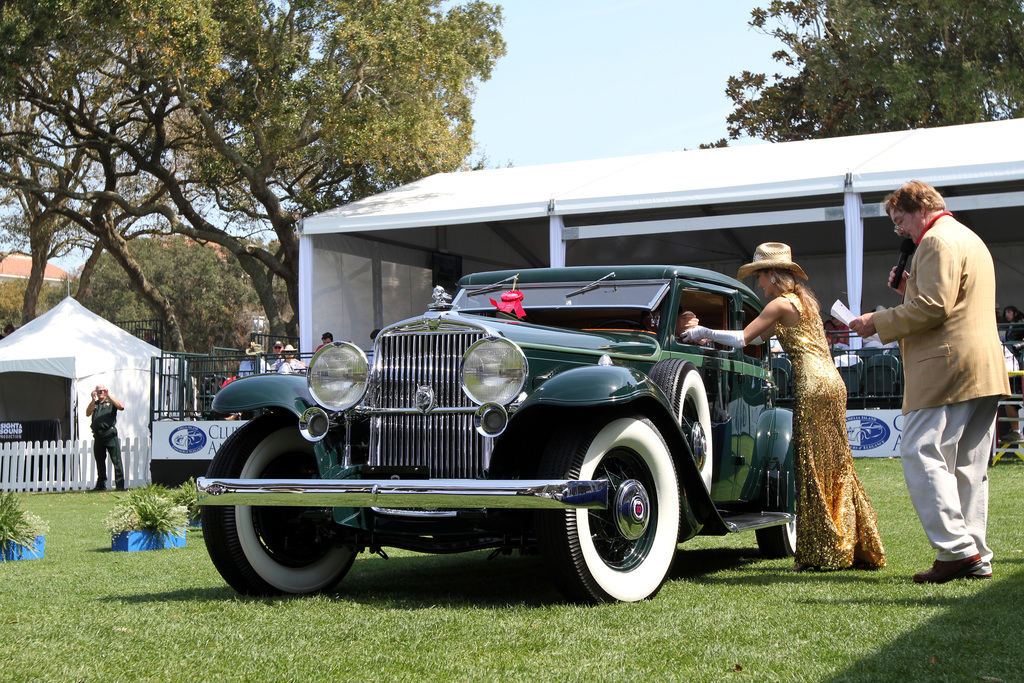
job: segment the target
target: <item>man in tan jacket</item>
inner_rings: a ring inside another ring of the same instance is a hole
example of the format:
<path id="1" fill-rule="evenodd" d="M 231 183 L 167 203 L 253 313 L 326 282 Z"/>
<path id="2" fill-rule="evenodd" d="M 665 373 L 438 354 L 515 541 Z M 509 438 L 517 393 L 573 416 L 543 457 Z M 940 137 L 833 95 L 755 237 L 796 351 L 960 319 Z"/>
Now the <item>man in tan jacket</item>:
<path id="1" fill-rule="evenodd" d="M 918 245 L 910 270 L 893 285 L 905 298 L 900 306 L 854 318 L 849 327 L 863 338 L 877 332 L 883 342 L 900 341 L 905 380 L 901 458 L 910 497 L 937 557 L 932 569 L 913 576 L 917 583 L 941 583 L 958 578 L 990 578 L 992 553 L 986 543 L 988 496 L 987 464 L 995 431 L 998 399 L 1010 391 L 995 319 L 995 277 L 992 256 L 983 241 L 946 211 L 943 199 L 934 187 L 919 181 L 910 181 L 888 196 L 884 203 L 898 234 L 911 237 Z"/>

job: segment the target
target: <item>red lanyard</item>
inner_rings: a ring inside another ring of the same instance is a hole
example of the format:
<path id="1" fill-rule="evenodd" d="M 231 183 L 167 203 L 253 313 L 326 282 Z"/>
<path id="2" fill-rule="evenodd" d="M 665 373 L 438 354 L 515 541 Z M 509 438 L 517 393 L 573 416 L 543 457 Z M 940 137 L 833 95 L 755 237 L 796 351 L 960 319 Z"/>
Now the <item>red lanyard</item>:
<path id="1" fill-rule="evenodd" d="M 930 220 L 927 224 L 922 232 L 920 238 L 914 243 L 919 245 L 921 240 L 928 231 L 935 223 L 936 221 L 945 216 L 952 216 L 952 213 L 949 211 L 943 211 Z"/>

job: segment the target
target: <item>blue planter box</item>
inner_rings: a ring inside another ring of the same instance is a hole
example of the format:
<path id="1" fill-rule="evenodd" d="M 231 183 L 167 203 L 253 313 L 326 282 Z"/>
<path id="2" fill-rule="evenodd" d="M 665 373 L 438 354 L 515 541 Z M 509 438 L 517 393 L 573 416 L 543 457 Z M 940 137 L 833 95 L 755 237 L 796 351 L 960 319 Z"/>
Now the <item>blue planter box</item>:
<path id="1" fill-rule="evenodd" d="M 171 533 L 161 535 L 149 530 L 136 530 L 124 532 L 112 537 L 111 551 L 129 552 L 178 547 L 184 547 L 186 543 L 185 538 L 185 528 L 180 528 Z"/>
<path id="2" fill-rule="evenodd" d="M 27 546 L 10 543 L 7 543 L 0 554 L 4 561 L 8 561 L 38 559 L 42 559 L 44 555 L 45 541 L 45 536 L 39 535 L 32 546 Z"/>

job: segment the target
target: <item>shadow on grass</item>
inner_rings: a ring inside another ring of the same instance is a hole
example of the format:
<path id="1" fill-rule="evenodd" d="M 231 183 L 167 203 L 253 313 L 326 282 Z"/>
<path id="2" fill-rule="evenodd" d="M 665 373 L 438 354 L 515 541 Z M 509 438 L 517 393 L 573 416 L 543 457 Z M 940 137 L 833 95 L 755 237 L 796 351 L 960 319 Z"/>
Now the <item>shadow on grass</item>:
<path id="1" fill-rule="evenodd" d="M 760 562 L 764 559 L 756 548 L 706 548 L 689 550 L 684 546 L 676 551 L 673 567 L 669 576 L 669 581 L 683 579 L 708 581 L 716 580 L 708 575 L 721 571 L 730 570 L 739 570 L 749 565 Z M 729 583 L 744 581 L 734 577 L 727 579 L 717 579 Z"/>
<path id="2" fill-rule="evenodd" d="M 1024 610 L 1024 559 L 1000 560 L 997 556 L 994 568 L 999 578 L 986 583 L 985 588 L 967 597 L 958 596 L 963 579 L 940 585 L 914 586 L 922 593 L 917 599 L 889 601 L 893 608 L 945 607 L 945 612 L 888 642 L 885 647 L 826 680 L 830 682 L 916 680 L 929 681 L 1021 681 L 1021 653 L 1024 648 L 1021 614 Z"/>
<path id="3" fill-rule="evenodd" d="M 499 556 L 488 562 L 489 550 L 452 555 L 392 556 L 388 560 L 364 554 L 358 557 L 349 572 L 332 592 L 323 595 L 328 600 L 383 606 L 395 609 L 417 609 L 440 606 L 485 608 L 515 605 L 538 607 L 562 602 L 561 596 L 554 587 L 539 556 Z M 105 600 L 132 603 L 171 601 L 191 602 L 197 600 L 220 601 L 248 601 L 275 604 L 285 601 L 309 599 L 306 595 L 244 596 L 225 584 L 221 587 L 174 590 L 160 593 L 110 596 Z"/>
<path id="4" fill-rule="evenodd" d="M 198 601 L 236 600 L 240 597 L 238 593 L 226 585 L 219 587 L 189 588 L 163 592 L 132 595 L 111 595 L 100 599 L 99 602 L 106 602 L 136 604 L 167 602 L 173 602 L 190 603 Z"/>
<path id="5" fill-rule="evenodd" d="M 326 599 L 384 606 L 397 609 L 418 609 L 431 606 L 471 607 L 548 606 L 566 602 L 555 587 L 546 560 L 535 554 L 492 555 L 491 549 L 446 555 L 393 554 L 387 559 L 365 553 L 358 556 L 349 572 Z M 767 585 L 806 579 L 806 574 L 793 574 L 783 570 L 791 564 L 782 559 L 779 566 L 751 566 L 765 561 L 756 547 L 689 549 L 680 545 L 668 581 L 687 580 L 742 585 Z M 277 603 L 306 597 L 289 595 L 266 597 L 243 596 L 225 584 L 221 587 L 196 588 L 131 596 L 110 596 L 111 600 L 142 603 L 151 601 L 240 600 Z M 839 572 L 813 574 L 835 580 Z M 854 581 L 853 572 L 841 572 Z M 726 577 L 714 576 L 720 572 L 730 572 Z"/>
<path id="6" fill-rule="evenodd" d="M 491 551 L 475 551 L 453 555 L 431 555 L 392 557 L 387 560 L 369 557 L 355 563 L 349 574 L 339 586 L 336 595 L 339 599 L 364 603 L 387 603 L 390 607 L 415 609 L 433 605 L 491 607 L 515 605 L 538 607 L 563 602 L 552 582 L 544 561 L 539 555 L 499 555 L 490 560 Z"/>

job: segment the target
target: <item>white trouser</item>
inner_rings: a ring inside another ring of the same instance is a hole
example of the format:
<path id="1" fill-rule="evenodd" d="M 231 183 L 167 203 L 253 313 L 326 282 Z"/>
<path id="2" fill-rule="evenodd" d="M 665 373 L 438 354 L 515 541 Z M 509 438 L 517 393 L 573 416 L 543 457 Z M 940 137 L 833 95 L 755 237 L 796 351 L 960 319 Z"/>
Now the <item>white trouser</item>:
<path id="1" fill-rule="evenodd" d="M 933 408 L 920 409 L 906 414 L 900 447 L 902 464 L 909 495 L 931 545 L 937 549 L 937 559 L 944 561 L 956 560 L 980 554 L 983 564 L 983 573 L 990 573 L 993 553 L 986 543 L 988 496 L 988 463 L 995 431 L 995 420 L 998 397 L 985 397 Z"/>

